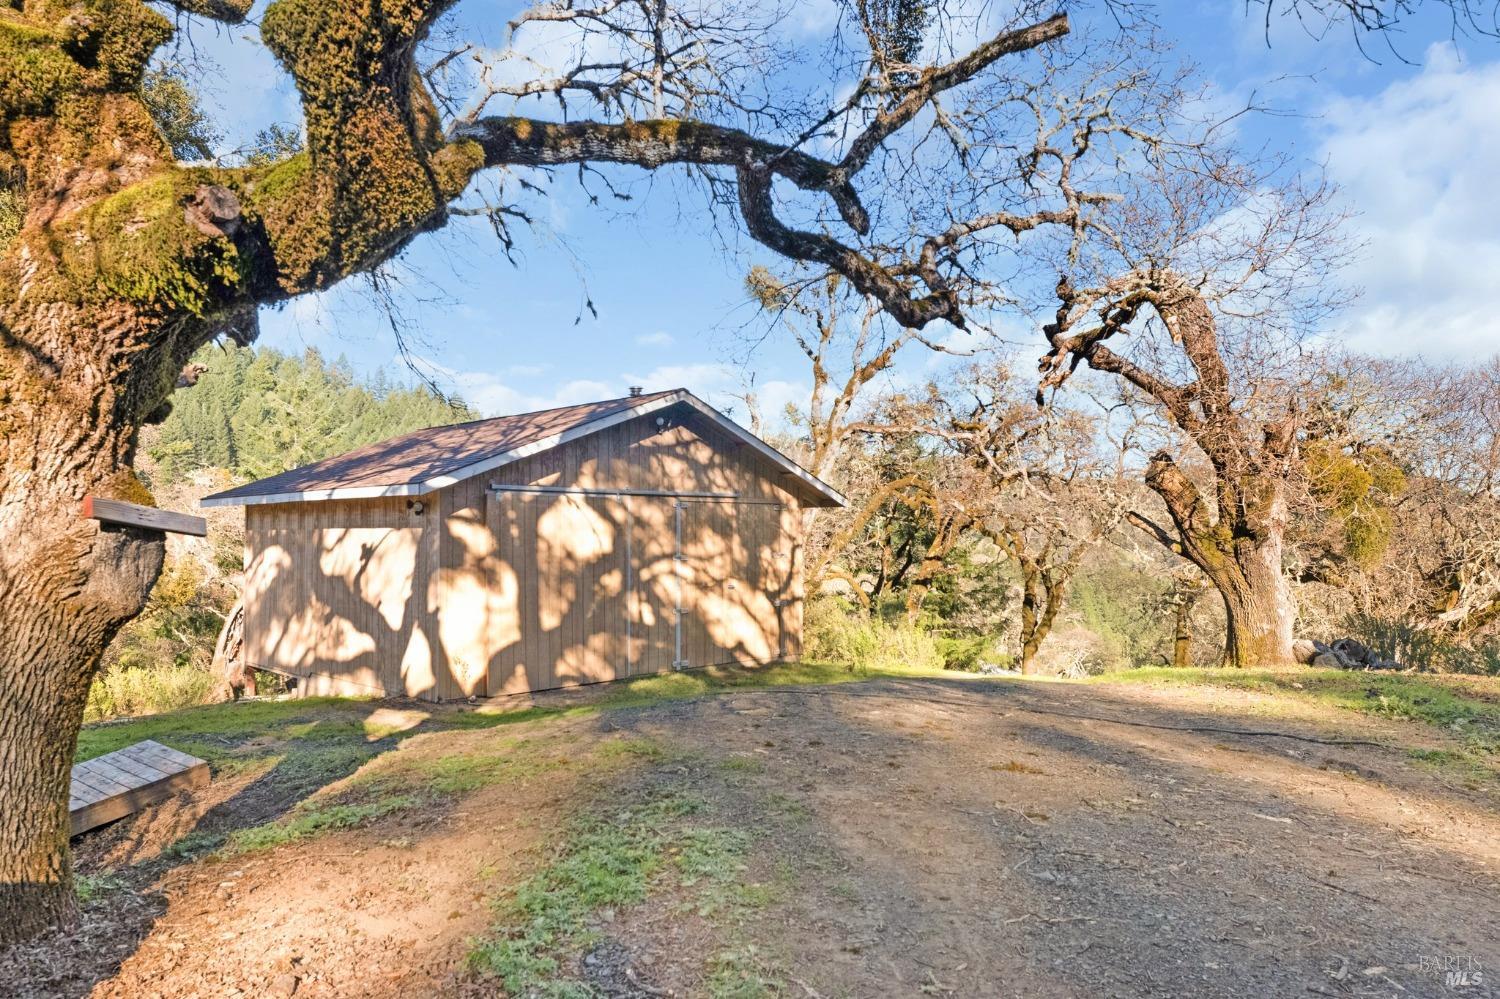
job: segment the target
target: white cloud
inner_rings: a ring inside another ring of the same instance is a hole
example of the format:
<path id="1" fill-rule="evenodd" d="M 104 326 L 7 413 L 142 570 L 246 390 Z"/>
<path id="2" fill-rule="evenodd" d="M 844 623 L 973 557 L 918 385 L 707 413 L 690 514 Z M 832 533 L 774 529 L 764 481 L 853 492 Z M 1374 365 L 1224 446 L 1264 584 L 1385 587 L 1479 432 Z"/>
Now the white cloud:
<path id="1" fill-rule="evenodd" d="M 510 365 L 499 372 L 458 369 L 427 358 L 412 357 L 413 365 L 434 381 L 439 388 L 456 393 L 486 416 L 506 415 L 545 409 L 624 394 L 601 382 L 574 380 L 552 386 L 536 385 L 538 378 L 548 370 L 548 366 Z"/>
<path id="2" fill-rule="evenodd" d="M 794 8 L 795 14 L 782 24 L 791 30 L 793 34 L 820 35 L 829 32 L 836 26 L 841 13 L 839 5 L 833 0 L 804 0 Z"/>
<path id="3" fill-rule="evenodd" d="M 320 327 L 329 324 L 331 320 L 329 302 L 332 292 L 315 292 L 297 296 L 291 300 L 287 307 L 289 318 L 294 324 Z"/>
<path id="4" fill-rule="evenodd" d="M 808 383 L 784 380 L 770 380 L 756 385 L 754 390 L 759 411 L 767 429 L 777 431 L 787 429 L 786 414 L 789 406 L 795 407 L 800 412 L 804 412 L 812 389 Z"/>
<path id="5" fill-rule="evenodd" d="M 635 344 L 643 346 L 662 347 L 671 345 L 674 341 L 673 336 L 665 331 L 659 331 L 651 333 L 639 335 L 634 338 Z"/>
<path id="6" fill-rule="evenodd" d="M 1426 54 L 1423 71 L 1368 98 L 1337 100 L 1325 110 L 1327 130 L 1322 150 L 1330 171 L 1360 215 L 1352 222 L 1353 231 L 1368 244 L 1350 276 L 1364 296 L 1345 318 L 1343 339 L 1353 349 L 1387 354 L 1422 353 L 1437 357 L 1499 350 L 1500 272 L 1500 192 L 1494 180 L 1500 159 L 1500 130 L 1495 127 L 1495 109 L 1500 106 L 1500 64 L 1460 65 L 1447 45 L 1434 45 Z"/>
<path id="7" fill-rule="evenodd" d="M 714 405 L 733 400 L 740 392 L 740 370 L 725 363 L 702 362 L 684 364 L 662 365 L 640 374 L 623 373 L 621 377 L 625 385 L 641 385 L 647 393 L 676 388 L 685 388 Z"/>

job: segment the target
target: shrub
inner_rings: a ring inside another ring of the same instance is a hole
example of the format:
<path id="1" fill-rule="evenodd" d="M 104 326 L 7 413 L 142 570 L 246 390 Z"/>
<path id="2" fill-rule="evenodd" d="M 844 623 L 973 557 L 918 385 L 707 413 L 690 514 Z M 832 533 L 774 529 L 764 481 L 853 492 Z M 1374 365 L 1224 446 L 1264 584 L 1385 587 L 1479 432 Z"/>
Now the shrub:
<path id="1" fill-rule="evenodd" d="M 97 721 L 118 716 L 152 714 L 202 704 L 208 701 L 214 686 L 213 675 L 207 670 L 194 665 L 161 663 L 153 666 L 131 666 L 118 664 L 101 672 L 91 686 L 85 713 L 85 721 Z"/>
<path id="2" fill-rule="evenodd" d="M 945 661 L 936 639 L 925 631 L 900 619 L 891 622 L 859 612 L 838 597 L 821 596 L 809 601 L 804 625 L 805 657 L 810 660 L 838 663 L 853 671 L 918 669 L 937 670 L 944 668 Z"/>
<path id="3" fill-rule="evenodd" d="M 998 650 L 995 635 L 972 635 L 940 636 L 935 639 L 937 648 L 943 659 L 944 669 L 965 672 L 978 672 L 983 664 L 990 663 L 1008 665 L 1012 657 Z"/>

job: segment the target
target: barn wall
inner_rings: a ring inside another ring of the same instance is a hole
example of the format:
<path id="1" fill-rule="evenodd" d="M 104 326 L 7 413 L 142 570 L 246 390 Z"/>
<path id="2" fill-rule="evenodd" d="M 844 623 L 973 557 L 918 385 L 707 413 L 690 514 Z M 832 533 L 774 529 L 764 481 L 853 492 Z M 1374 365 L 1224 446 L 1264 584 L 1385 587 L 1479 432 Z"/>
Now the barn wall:
<path id="1" fill-rule="evenodd" d="M 667 428 L 657 428 L 653 413 L 445 489 L 438 504 L 444 525 L 434 589 L 441 597 L 438 633 L 451 660 L 484 665 L 482 686 L 456 686 L 442 695 L 496 694 L 598 681 L 671 669 L 678 652 L 674 645 L 675 608 L 679 593 L 687 610 L 682 657 L 692 665 L 779 659 L 784 645 L 787 656 L 800 654 L 800 516 L 797 498 L 766 476 L 779 474 L 749 448 L 696 415 L 672 410 Z M 744 503 L 690 502 L 684 508 L 684 564 L 675 560 L 675 501 L 665 497 L 490 493 L 490 483 L 588 489 L 661 490 L 739 494 Z"/>
<path id="2" fill-rule="evenodd" d="M 245 655 L 253 665 L 304 678 L 299 687 L 304 693 L 374 694 L 405 691 L 417 696 L 435 696 L 436 683 L 428 609 L 428 586 L 436 554 L 437 534 L 399 498 L 248 506 L 246 512 Z"/>
<path id="3" fill-rule="evenodd" d="M 800 513 L 797 498 L 767 476 L 781 474 L 747 447 L 696 415 L 675 408 L 665 429 L 650 414 L 422 497 L 424 512 L 414 513 L 404 498 L 247 506 L 246 656 L 255 665 L 302 677 L 306 693 L 389 693 L 436 699 L 514 692 L 611 679 L 673 668 L 674 608 L 679 597 L 688 610 L 681 656 L 694 666 L 733 661 L 765 661 L 800 655 L 802 607 Z M 490 483 L 578 488 L 737 493 L 746 503 L 690 502 L 683 507 L 683 560 L 675 560 L 675 501 L 649 496 L 603 497 L 489 492 Z"/>

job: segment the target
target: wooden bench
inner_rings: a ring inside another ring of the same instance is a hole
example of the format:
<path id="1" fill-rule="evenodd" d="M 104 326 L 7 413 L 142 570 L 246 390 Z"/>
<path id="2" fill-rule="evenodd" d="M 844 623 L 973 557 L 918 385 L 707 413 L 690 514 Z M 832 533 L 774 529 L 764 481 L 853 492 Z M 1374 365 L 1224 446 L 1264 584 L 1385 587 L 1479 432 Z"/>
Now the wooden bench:
<path id="1" fill-rule="evenodd" d="M 73 766 L 70 799 L 71 833 L 75 835 L 130 814 L 173 795 L 179 790 L 203 786 L 209 781 L 209 765 L 204 761 L 151 740 L 146 740 Z"/>

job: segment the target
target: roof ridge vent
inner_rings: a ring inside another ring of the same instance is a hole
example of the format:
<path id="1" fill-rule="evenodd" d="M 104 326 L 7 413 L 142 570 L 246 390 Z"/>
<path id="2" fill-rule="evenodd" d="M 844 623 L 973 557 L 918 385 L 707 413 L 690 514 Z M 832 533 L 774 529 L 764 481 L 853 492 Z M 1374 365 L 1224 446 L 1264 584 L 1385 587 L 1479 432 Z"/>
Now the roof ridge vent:
<path id="1" fill-rule="evenodd" d="M 643 386 L 629 386 L 628 391 L 629 397 L 640 397 L 643 393 Z"/>

